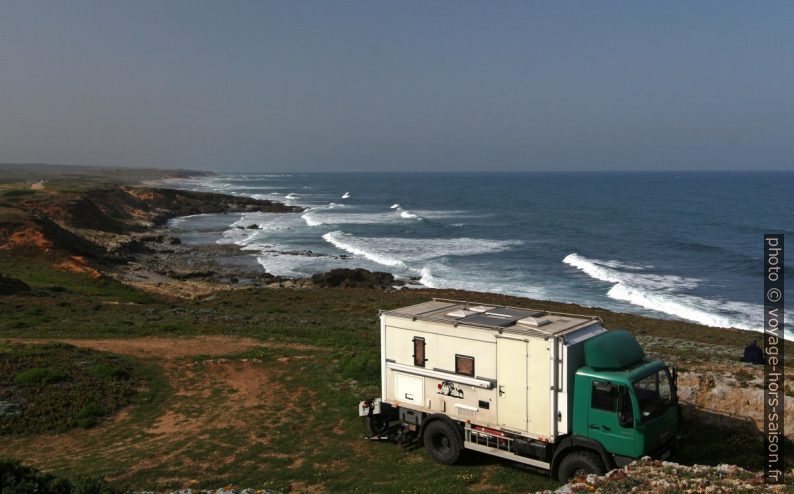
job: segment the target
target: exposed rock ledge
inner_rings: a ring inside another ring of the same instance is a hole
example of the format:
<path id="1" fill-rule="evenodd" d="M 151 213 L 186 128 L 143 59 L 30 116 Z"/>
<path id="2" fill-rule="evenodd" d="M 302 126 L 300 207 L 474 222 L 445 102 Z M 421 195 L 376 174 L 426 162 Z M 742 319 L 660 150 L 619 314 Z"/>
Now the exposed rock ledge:
<path id="1" fill-rule="evenodd" d="M 656 492 L 695 493 L 727 493 L 738 492 L 771 493 L 786 492 L 787 485 L 764 485 L 763 473 L 751 472 L 733 465 L 704 466 L 700 465 L 686 466 L 671 462 L 652 460 L 646 457 L 622 468 L 613 470 L 602 476 L 590 475 L 578 478 L 553 492 L 558 494 L 581 493 L 599 493 L 610 494 Z M 552 494 L 552 491 L 542 491 L 546 494 Z"/>

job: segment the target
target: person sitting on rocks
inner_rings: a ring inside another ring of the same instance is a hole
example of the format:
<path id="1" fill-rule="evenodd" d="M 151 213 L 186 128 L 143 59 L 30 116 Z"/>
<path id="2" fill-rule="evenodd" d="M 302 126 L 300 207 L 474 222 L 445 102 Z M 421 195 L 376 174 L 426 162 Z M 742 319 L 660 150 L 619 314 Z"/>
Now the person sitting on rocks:
<path id="1" fill-rule="evenodd" d="M 743 361 L 758 365 L 763 363 L 763 353 L 762 349 L 758 346 L 756 340 L 753 340 L 744 350 Z"/>

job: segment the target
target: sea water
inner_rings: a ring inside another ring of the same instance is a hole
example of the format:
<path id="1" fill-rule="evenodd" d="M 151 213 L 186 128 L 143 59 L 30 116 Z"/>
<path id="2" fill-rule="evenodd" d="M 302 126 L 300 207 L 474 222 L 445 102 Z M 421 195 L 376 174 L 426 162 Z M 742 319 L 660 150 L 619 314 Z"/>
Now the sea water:
<path id="1" fill-rule="evenodd" d="M 169 180 L 167 186 L 274 200 L 306 208 L 304 213 L 270 214 L 202 215 L 171 220 L 170 226 L 193 242 L 235 243 L 251 252 L 263 269 L 276 275 L 300 277 L 340 267 L 387 271 L 417 285 L 499 293 L 603 307 L 618 311 L 691 321 L 712 326 L 761 330 L 763 317 L 762 234 L 769 232 L 794 233 L 794 173 L 776 172 L 706 173 L 431 173 L 237 174 Z"/>

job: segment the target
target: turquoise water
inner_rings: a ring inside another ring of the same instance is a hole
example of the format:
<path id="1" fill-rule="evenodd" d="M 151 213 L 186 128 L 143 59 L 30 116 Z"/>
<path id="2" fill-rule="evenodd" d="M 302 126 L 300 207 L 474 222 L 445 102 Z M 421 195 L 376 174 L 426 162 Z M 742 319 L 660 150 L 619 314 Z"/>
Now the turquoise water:
<path id="1" fill-rule="evenodd" d="M 569 302 L 719 326 L 761 330 L 762 320 L 762 235 L 766 232 L 794 233 L 794 173 L 592 173 L 262 174 L 228 175 L 169 181 L 170 186 L 277 200 L 308 208 L 304 214 L 205 215 L 174 220 L 172 226 L 193 242 L 230 242 L 245 246 L 266 271 L 285 276 L 304 276 L 337 267 L 360 267 L 391 272 L 417 284 L 501 293 Z M 257 223 L 259 230 L 236 228 Z"/>

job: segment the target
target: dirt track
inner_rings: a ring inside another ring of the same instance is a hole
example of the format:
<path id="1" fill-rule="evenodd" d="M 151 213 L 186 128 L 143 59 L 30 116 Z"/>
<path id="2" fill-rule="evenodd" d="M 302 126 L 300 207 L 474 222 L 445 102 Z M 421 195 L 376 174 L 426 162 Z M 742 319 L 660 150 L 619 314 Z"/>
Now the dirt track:
<path id="1" fill-rule="evenodd" d="M 77 346 L 133 356 L 161 364 L 173 392 L 156 412 L 143 417 L 135 416 L 128 408 L 90 430 L 77 429 L 61 434 L 9 438 L 3 445 L 17 457 L 44 469 L 69 469 L 75 462 L 100 464 L 109 470 L 100 472 L 110 479 L 124 481 L 144 476 L 158 484 L 169 483 L 188 487 L 197 478 L 218 470 L 225 465 L 250 462 L 251 453 L 247 448 L 267 446 L 270 438 L 263 424 L 275 427 L 288 423 L 296 414 L 300 401 L 308 398 L 311 393 L 308 389 L 291 386 L 288 392 L 283 388 L 289 364 L 311 358 L 307 355 L 277 358 L 265 363 L 257 359 L 213 358 L 196 363 L 192 357 L 203 356 L 217 357 L 234 355 L 256 348 L 281 348 L 296 351 L 317 352 L 323 349 L 304 345 L 263 342 L 259 340 L 221 336 L 206 336 L 191 338 L 77 339 L 6 339 L 10 342 L 38 343 L 59 341 Z M 300 466 L 303 458 L 280 454 L 277 458 Z M 258 458 L 267 459 L 268 453 L 257 453 Z M 268 405 L 277 401 L 280 405 L 275 409 Z"/>
<path id="2" fill-rule="evenodd" d="M 317 351 L 322 349 L 313 346 L 296 344 L 268 342 L 251 338 L 211 335 L 186 338 L 168 338 L 156 337 L 121 339 L 72 339 L 68 338 L 42 339 L 9 338 L 4 341 L 23 343 L 45 343 L 57 341 L 80 347 L 146 358 L 156 358 L 167 360 L 193 356 L 218 356 L 235 354 L 259 347 Z"/>

